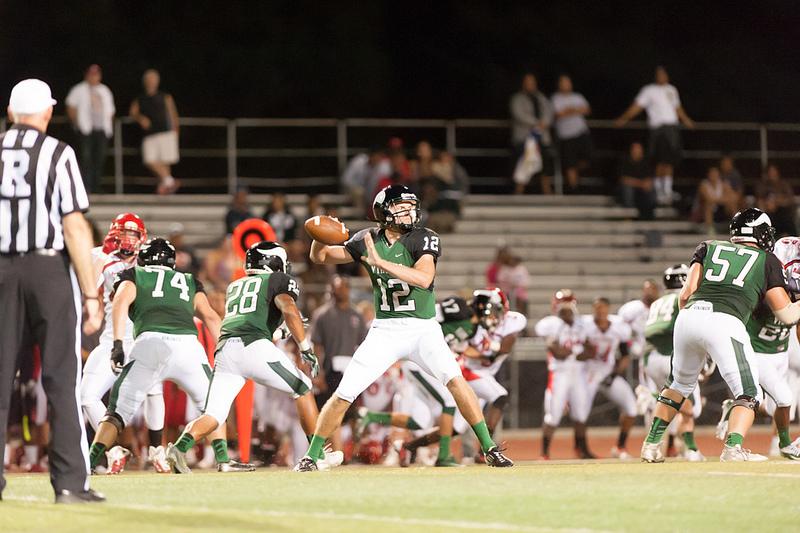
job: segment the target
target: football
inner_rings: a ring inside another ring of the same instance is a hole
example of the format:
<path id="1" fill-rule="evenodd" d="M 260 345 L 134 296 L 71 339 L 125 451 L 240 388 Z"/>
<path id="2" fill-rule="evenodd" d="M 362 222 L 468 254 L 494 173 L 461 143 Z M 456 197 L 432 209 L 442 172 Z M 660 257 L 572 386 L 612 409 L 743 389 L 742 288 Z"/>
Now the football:
<path id="1" fill-rule="evenodd" d="M 336 245 L 341 244 L 349 238 L 349 231 L 342 222 L 332 217 L 323 215 L 317 215 L 306 220 L 304 226 L 306 231 L 311 238 L 324 244 L 331 245 Z"/>

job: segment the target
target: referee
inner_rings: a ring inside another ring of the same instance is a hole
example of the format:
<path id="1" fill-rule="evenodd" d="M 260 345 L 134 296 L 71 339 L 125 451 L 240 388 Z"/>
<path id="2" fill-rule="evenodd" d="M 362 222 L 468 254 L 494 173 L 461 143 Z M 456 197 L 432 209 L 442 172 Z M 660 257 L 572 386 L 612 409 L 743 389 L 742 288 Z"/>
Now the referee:
<path id="1" fill-rule="evenodd" d="M 88 458 L 84 425 L 78 400 L 81 368 L 80 339 L 82 310 L 80 285 L 84 294 L 84 309 L 88 317 L 84 329 L 88 334 L 97 330 L 103 317 L 90 263 L 91 233 L 83 214 L 89 206 L 73 148 L 45 133 L 52 115 L 54 103 L 49 86 L 40 80 L 28 79 L 18 83 L 11 91 L 8 113 L 14 125 L 0 137 L 0 444 L 5 444 L 12 385 L 18 365 L 18 354 L 28 352 L 23 339 L 30 339 L 40 347 L 42 362 L 42 382 L 47 396 L 50 425 L 49 462 L 56 503 L 104 502 L 104 496 L 88 488 Z M 6 484 L 0 466 L 0 500 Z"/>

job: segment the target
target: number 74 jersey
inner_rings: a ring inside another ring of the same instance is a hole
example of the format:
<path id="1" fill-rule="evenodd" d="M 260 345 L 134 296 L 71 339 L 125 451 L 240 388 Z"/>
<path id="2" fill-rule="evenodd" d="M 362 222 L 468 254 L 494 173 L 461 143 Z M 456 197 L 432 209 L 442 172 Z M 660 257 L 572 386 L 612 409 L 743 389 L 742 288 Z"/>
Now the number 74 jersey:
<path id="1" fill-rule="evenodd" d="M 435 317 L 435 298 L 432 284 L 426 288 L 412 286 L 384 271 L 366 263 L 367 252 L 364 238 L 367 232 L 371 232 L 375 246 L 380 256 L 388 261 L 412 268 L 422 256 L 428 254 L 432 255 L 435 262 L 441 255 L 440 237 L 428 228 L 416 228 L 404 234 L 390 246 L 382 229 L 363 229 L 345 242 L 344 246 L 356 262 L 363 263 L 369 274 L 373 285 L 375 310 L 377 319 L 407 317 L 429 319 Z"/>

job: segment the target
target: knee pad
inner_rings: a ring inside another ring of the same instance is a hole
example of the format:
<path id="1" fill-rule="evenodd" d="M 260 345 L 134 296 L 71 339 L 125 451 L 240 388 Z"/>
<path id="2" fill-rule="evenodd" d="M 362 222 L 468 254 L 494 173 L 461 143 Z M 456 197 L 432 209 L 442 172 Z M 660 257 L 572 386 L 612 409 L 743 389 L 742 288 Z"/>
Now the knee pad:
<path id="1" fill-rule="evenodd" d="M 679 412 L 683 403 L 686 400 L 683 397 L 680 402 L 675 401 L 660 394 L 658 395 L 657 401 L 670 407 L 674 409 Z"/>
<path id="2" fill-rule="evenodd" d="M 120 433 L 125 429 L 125 423 L 121 417 L 116 413 L 107 413 L 101 420 L 101 422 L 106 422 L 112 424 L 117 430 Z"/>
<path id="3" fill-rule="evenodd" d="M 500 410 L 502 410 L 506 407 L 509 398 L 508 395 L 503 395 L 498 398 L 494 401 L 493 406 Z"/>
<path id="4" fill-rule="evenodd" d="M 756 413 L 760 402 L 757 399 L 747 395 L 739 395 L 734 401 L 733 405 L 734 407 L 738 406 L 745 407 L 754 411 Z"/>

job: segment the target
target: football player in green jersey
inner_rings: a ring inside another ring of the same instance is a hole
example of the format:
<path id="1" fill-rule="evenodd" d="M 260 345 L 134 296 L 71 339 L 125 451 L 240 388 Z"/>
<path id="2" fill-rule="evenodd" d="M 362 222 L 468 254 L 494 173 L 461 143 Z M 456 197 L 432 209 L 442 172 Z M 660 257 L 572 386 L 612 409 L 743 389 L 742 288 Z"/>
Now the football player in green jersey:
<path id="1" fill-rule="evenodd" d="M 275 242 L 263 241 L 254 244 L 246 251 L 244 268 L 247 276 L 231 283 L 227 289 L 226 314 L 223 321 L 215 358 L 215 365 L 204 413 L 188 424 L 177 442 L 168 446 L 167 459 L 177 473 L 190 473 L 184 454 L 198 441 L 225 423 L 232 403 L 248 379 L 293 395 L 301 425 L 308 436 L 312 435 L 317 420 L 318 412 L 310 379 L 300 371 L 290 358 L 272 343 L 273 335 L 283 320 L 300 349 L 302 358 L 311 365 L 313 378 L 318 373 L 319 366 L 310 342 L 306 337 L 302 317 L 295 303 L 299 293 L 297 283 L 290 275 L 286 250 Z M 342 451 L 319 455 L 317 464 L 322 468 L 337 466 L 343 461 Z"/>
<path id="2" fill-rule="evenodd" d="M 136 412 L 147 394 L 155 384 L 167 380 L 175 381 L 201 410 L 205 403 L 211 372 L 205 352 L 198 340 L 193 317 L 197 316 L 215 336 L 220 330 L 220 318 L 210 305 L 200 282 L 192 276 L 175 270 L 175 249 L 167 240 L 156 238 L 147 242 L 139 251 L 138 266 L 121 272 L 115 287 L 112 309 L 113 329 L 112 367 L 119 375 L 111 391 L 108 410 L 99 427 L 90 450 L 90 462 L 93 469 L 105 450 L 112 444 Z M 130 354 L 130 361 L 124 366 L 123 338 L 128 317 L 133 321 L 135 342 Z M 224 428 L 212 436 L 218 463 L 229 462 L 226 449 L 217 451 L 220 443 L 225 443 Z"/>
<path id="3" fill-rule="evenodd" d="M 663 279 L 665 293 L 651 304 L 645 327 L 645 337 L 647 344 L 643 361 L 643 373 L 649 382 L 648 386 L 642 385 L 637 386 L 637 396 L 642 398 L 641 403 L 654 406 L 658 393 L 669 381 L 673 344 L 673 330 L 679 311 L 678 303 L 679 293 L 685 282 L 690 268 L 685 263 L 665 269 Z M 699 387 L 697 387 L 681 408 L 679 420 L 674 421 L 669 425 L 670 436 L 675 429 L 682 435 L 685 446 L 684 458 L 692 462 L 700 462 L 706 459 L 698 449 L 694 436 L 694 421 L 701 413 L 702 406 Z M 645 420 L 650 420 L 646 415 Z"/>
<path id="4" fill-rule="evenodd" d="M 743 439 L 753 422 L 758 403 L 758 368 L 745 324 L 762 298 L 779 320 L 787 324 L 795 324 L 800 318 L 800 303 L 792 303 L 786 291 L 782 264 L 772 252 L 775 243 L 774 229 L 767 214 L 757 208 L 749 208 L 735 214 L 730 225 L 730 241 L 704 241 L 695 250 L 687 280 L 679 295 L 680 311 L 675 323 L 673 363 L 670 383 L 659 395 L 650 431 L 643 445 L 641 456 L 644 462 L 663 462 L 664 458 L 659 445 L 665 429 L 695 389 L 707 355 L 712 358 L 735 398 L 729 421 L 728 433 L 720 461 L 762 461 L 767 459 L 742 448 Z"/>
<path id="5" fill-rule="evenodd" d="M 310 259 L 317 264 L 342 264 L 356 261 L 365 265 L 373 284 L 376 317 L 367 336 L 355 353 L 335 393 L 324 406 L 308 451 L 295 468 L 298 472 L 317 470 L 316 460 L 326 440 L 340 424 L 344 414 L 355 398 L 397 361 L 410 360 L 447 387 L 455 399 L 459 409 L 476 433 L 489 466 L 514 466 L 491 438 L 475 395 L 462 376 L 460 368 L 445 341 L 440 327 L 435 318 L 435 298 L 433 288 L 437 260 L 441 254 L 440 238 L 436 233 L 420 226 L 420 201 L 405 185 L 391 185 L 380 191 L 373 201 L 373 212 L 379 227 L 358 232 L 342 245 L 326 245 L 312 240 Z"/>

